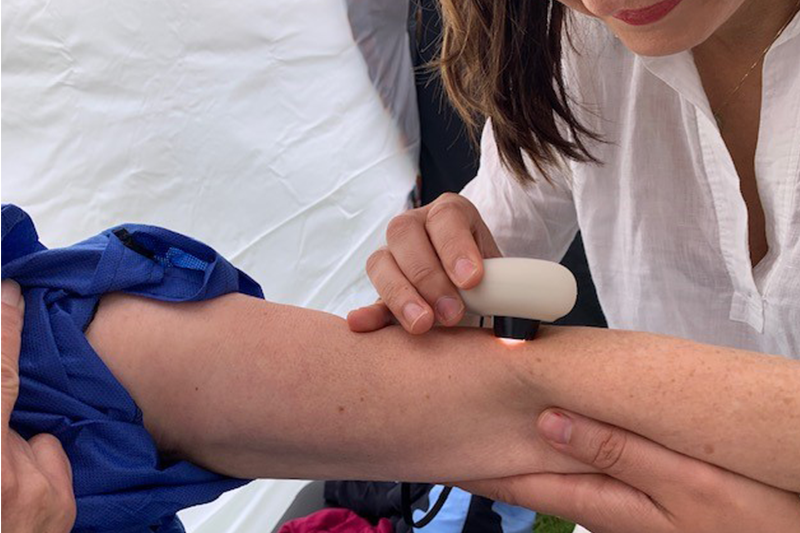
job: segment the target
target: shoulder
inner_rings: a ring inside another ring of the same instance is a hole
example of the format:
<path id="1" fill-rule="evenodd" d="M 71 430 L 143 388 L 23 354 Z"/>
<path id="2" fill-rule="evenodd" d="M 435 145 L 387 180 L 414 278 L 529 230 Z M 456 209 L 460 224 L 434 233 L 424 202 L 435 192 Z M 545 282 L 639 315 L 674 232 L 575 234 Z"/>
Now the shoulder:
<path id="1" fill-rule="evenodd" d="M 506 209 L 513 211 L 518 205 L 530 205 L 531 201 L 539 201 L 550 196 L 571 197 L 572 179 L 572 170 L 570 162 L 560 157 L 548 169 L 548 179 L 540 172 L 527 155 L 523 156 L 533 180 L 526 183 L 520 182 L 502 161 L 493 131 L 491 120 L 488 120 L 483 129 L 481 140 L 479 169 L 477 175 L 460 193 L 480 207 L 482 204 L 505 205 Z"/>

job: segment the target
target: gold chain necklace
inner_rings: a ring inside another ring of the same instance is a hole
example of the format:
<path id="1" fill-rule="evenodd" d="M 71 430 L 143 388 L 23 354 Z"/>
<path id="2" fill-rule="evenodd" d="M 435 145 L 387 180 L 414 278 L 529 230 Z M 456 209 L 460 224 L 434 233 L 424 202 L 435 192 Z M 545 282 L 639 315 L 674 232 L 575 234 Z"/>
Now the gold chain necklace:
<path id="1" fill-rule="evenodd" d="M 727 108 L 735 96 L 753 71 L 763 60 L 770 49 L 780 36 L 784 32 L 800 9 L 800 0 L 796 4 L 791 15 L 778 31 L 756 60 L 734 88 L 723 103 L 713 114 L 719 128 L 722 129 L 723 123 L 721 115 L 723 111 Z"/>

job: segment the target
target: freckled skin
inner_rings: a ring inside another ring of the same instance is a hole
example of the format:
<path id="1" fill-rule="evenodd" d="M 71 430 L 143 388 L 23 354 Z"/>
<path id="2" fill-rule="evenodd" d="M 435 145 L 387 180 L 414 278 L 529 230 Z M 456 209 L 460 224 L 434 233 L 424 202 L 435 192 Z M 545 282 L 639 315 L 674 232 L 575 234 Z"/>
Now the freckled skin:
<path id="1" fill-rule="evenodd" d="M 236 294 L 202 303 L 170 304 L 126 296 L 105 297 L 86 337 L 142 409 L 145 423 L 160 448 L 217 472 L 240 477 L 344 478 L 443 482 L 494 478 L 534 472 L 586 472 L 588 467 L 559 453 L 539 439 L 534 424 L 542 410 L 555 405 L 633 431 L 670 448 L 777 487 L 800 493 L 800 402 L 783 401 L 800 395 L 800 362 L 649 334 L 587 328 L 541 328 L 537 340 L 508 348 L 483 329 L 440 328 L 423 336 L 412 336 L 395 326 L 368 334 L 352 333 L 341 318 L 313 311 L 274 304 Z M 764 439 L 774 428 L 774 419 L 783 421 L 781 439 Z M 716 445 L 712 456 L 703 448 L 710 442 Z M 427 394 L 436 406 L 420 401 Z M 310 328 L 319 334 L 304 335 Z"/>

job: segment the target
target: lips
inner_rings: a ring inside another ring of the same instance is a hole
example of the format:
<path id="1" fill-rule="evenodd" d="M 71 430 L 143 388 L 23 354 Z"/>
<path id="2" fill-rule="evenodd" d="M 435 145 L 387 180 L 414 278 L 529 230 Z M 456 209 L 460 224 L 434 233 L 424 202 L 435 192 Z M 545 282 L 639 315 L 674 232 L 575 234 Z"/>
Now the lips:
<path id="1" fill-rule="evenodd" d="M 623 10 L 614 14 L 613 17 L 626 23 L 631 25 L 640 26 L 654 23 L 666 17 L 683 0 L 663 0 L 646 8 L 630 10 Z"/>

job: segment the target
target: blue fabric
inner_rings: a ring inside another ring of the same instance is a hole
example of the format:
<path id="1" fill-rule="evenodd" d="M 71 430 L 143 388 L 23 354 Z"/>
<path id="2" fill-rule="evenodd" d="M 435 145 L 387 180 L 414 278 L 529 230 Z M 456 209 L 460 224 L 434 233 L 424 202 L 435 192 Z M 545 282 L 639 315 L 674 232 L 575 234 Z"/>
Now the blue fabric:
<path id="1" fill-rule="evenodd" d="M 160 228 L 133 224 L 111 229 L 71 247 L 49 250 L 39 242 L 34 224 L 25 212 L 13 205 L 2 206 L 2 279 L 10 278 L 21 284 L 26 304 L 20 363 L 20 394 L 11 418 L 11 427 L 27 438 L 46 431 L 59 438 L 72 464 L 77 510 L 76 532 L 176 532 L 184 530 L 174 513 L 182 508 L 210 501 L 224 492 L 248 482 L 215 474 L 185 461 L 168 461 L 160 457 L 152 438 L 142 425 L 142 412 L 87 342 L 84 333 L 103 294 L 118 291 L 170 302 L 202 301 L 236 291 L 263 299 L 259 285 L 208 247 L 184 236 Z"/>
<path id="2" fill-rule="evenodd" d="M 475 500 L 481 498 L 458 488 L 454 487 L 444 505 L 431 522 L 422 528 L 412 528 L 413 533 L 455 533 L 501 531 L 505 533 L 532 533 L 537 513 L 528 509 L 513 506 L 500 502 L 490 502 L 490 507 L 477 506 L 473 507 Z M 428 496 L 428 509 L 415 509 L 412 515 L 415 521 L 422 519 L 439 496 L 443 489 L 443 485 L 434 485 Z"/>
<path id="3" fill-rule="evenodd" d="M 530 533 L 533 529 L 536 519 L 537 513 L 529 509 L 510 505 L 503 502 L 494 502 L 491 510 L 501 517 L 501 525 L 503 533 Z"/>
<path id="4" fill-rule="evenodd" d="M 454 487 L 444 505 L 432 521 L 422 528 L 413 528 L 412 532 L 419 533 L 460 533 L 464 530 L 471 501 L 472 495 L 464 490 Z M 428 496 L 429 507 L 437 501 L 444 487 L 440 485 L 434 485 Z M 428 513 L 429 509 L 415 509 L 412 515 L 415 522 L 419 521 Z"/>

